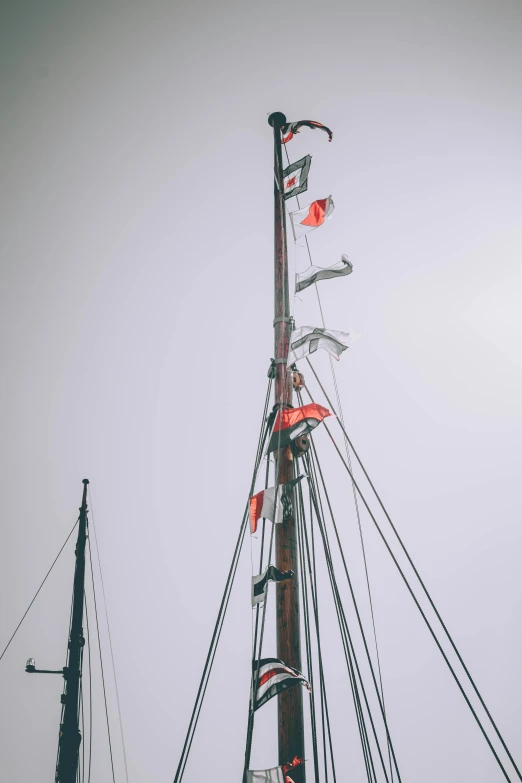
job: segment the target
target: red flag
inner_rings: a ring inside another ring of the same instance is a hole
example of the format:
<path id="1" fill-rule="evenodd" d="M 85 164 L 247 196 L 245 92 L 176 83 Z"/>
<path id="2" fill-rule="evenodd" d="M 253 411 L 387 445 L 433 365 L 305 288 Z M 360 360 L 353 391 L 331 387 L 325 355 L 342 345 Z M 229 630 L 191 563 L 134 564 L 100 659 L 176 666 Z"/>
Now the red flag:
<path id="1" fill-rule="evenodd" d="M 268 452 L 272 452 L 289 444 L 299 436 L 310 432 L 325 418 L 332 415 L 327 409 L 315 403 L 312 403 L 298 408 L 288 409 L 284 409 L 278 412 L 275 422 L 274 427 L 268 448 Z"/>
<path id="2" fill-rule="evenodd" d="M 313 130 L 317 128 L 324 131 L 328 134 L 329 140 L 331 143 L 333 135 L 331 130 L 327 127 L 316 121 L 305 120 L 303 121 L 299 121 L 287 123 L 281 127 L 282 137 L 282 143 L 285 144 L 292 139 L 295 134 L 299 133 L 300 127 L 307 127 Z"/>

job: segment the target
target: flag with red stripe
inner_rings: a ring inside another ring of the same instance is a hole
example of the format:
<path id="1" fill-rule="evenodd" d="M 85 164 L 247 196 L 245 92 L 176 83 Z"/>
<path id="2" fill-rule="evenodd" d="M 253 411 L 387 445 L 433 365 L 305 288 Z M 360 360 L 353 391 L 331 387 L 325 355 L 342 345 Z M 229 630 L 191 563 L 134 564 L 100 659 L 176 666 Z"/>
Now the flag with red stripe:
<path id="1" fill-rule="evenodd" d="M 283 447 L 289 444 L 301 435 L 307 434 L 320 424 L 324 418 L 332 415 L 327 409 L 315 403 L 311 403 L 304 406 L 296 408 L 280 410 L 277 415 L 267 452 L 268 453 Z"/>
<path id="2" fill-rule="evenodd" d="M 274 696 L 295 685 L 302 684 L 311 692 L 311 687 L 302 673 L 292 667 L 288 666 L 280 660 L 276 658 L 267 658 L 252 662 L 255 681 L 254 698 L 254 710 L 257 710 Z"/>

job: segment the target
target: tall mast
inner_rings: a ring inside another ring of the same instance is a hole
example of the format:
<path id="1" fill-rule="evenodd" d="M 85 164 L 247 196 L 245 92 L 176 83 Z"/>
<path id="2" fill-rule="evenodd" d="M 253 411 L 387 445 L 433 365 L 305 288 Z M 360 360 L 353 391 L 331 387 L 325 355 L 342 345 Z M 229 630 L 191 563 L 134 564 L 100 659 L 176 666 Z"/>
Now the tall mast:
<path id="1" fill-rule="evenodd" d="M 65 689 L 62 695 L 63 710 L 60 728 L 58 756 L 55 781 L 59 783 L 76 783 L 80 743 L 82 738 L 79 728 L 79 698 L 82 669 L 83 647 L 85 642 L 83 634 L 84 585 L 85 579 L 85 551 L 87 535 L 87 488 L 89 481 L 84 479 L 82 503 L 80 511 L 76 552 L 76 564 L 73 589 L 73 601 L 68 648 L 67 666 L 64 671 Z"/>
<path id="2" fill-rule="evenodd" d="M 280 408 L 292 406 L 291 374 L 287 371 L 286 362 L 291 328 L 286 231 L 286 218 L 282 187 L 282 158 L 281 127 L 287 122 L 284 114 L 277 112 L 269 116 L 268 121 L 274 132 L 274 303 L 274 346 L 276 366 L 275 391 L 275 402 Z M 276 586 L 277 657 L 287 664 L 301 671 L 301 662 L 297 536 L 296 526 L 293 517 L 289 517 L 280 524 L 275 525 L 276 551 L 276 567 L 282 571 L 291 570 L 297 575 L 292 579 L 280 582 Z M 302 688 L 294 687 L 283 691 L 278 697 L 278 728 L 279 764 L 284 764 L 293 760 L 295 756 L 304 759 L 304 729 Z M 284 484 L 293 478 L 293 463 L 287 449 L 281 449 L 278 461 L 279 467 L 278 484 Z M 295 783 L 305 783 L 304 764 L 292 770 L 292 777 Z"/>

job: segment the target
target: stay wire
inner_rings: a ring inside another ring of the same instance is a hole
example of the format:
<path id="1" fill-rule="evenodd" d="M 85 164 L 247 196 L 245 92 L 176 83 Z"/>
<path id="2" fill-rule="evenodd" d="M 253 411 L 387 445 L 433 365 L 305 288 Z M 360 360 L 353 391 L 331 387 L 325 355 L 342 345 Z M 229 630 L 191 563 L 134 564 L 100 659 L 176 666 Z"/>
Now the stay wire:
<path id="1" fill-rule="evenodd" d="M 388 512 L 381 499 L 345 429 L 338 418 L 339 425 L 355 456 L 408 561 L 419 582 L 424 593 L 437 618 L 471 685 L 494 729 L 496 734 L 515 770 L 518 777 L 522 782 L 522 776 L 498 728 L 479 691 L 442 618 L 433 601 Z M 370 509 L 368 504 L 354 478 L 326 424 L 325 428 L 345 467 L 356 489 L 406 585 L 449 668 L 488 744 L 507 780 L 510 780 L 479 719 L 464 691 L 427 618 L 421 608 L 383 533 Z M 306 359 L 329 405 L 335 413 L 333 406 L 310 361 Z M 313 401 L 311 394 L 307 388 L 308 397 Z"/>
<path id="2" fill-rule="evenodd" d="M 29 605 L 27 608 L 0 656 L 0 661 L 9 647 L 19 629 L 28 613 L 41 590 L 67 543 L 75 529 L 78 523 L 79 518 L 78 518 L 59 551 L 44 578 Z"/>
<path id="3" fill-rule="evenodd" d="M 247 732 L 245 750 L 245 755 L 243 777 L 246 778 L 246 771 L 249 767 L 254 724 L 254 712 L 253 705 L 255 681 L 254 668 L 257 653 L 260 609 L 260 604 L 258 603 L 255 610 L 255 625 L 252 642 L 251 681 L 251 687 L 249 699 L 247 723 Z M 265 518 L 262 519 L 262 530 L 259 563 L 259 573 L 263 573 L 263 559 L 266 531 L 267 527 Z M 264 408 L 262 421 L 267 423 L 267 431 L 268 429 L 268 410 L 273 382 L 273 378 L 270 378 L 267 391 Z M 268 486 L 270 469 L 270 460 L 267 455 L 264 487 L 265 485 L 265 491 Z M 259 441 L 256 456 L 256 464 L 258 464 L 261 458 L 264 445 Z M 260 648 L 261 650 L 264 630 L 266 599 L 262 618 L 261 637 Z M 254 476 L 250 496 L 254 492 L 255 477 Z M 270 549 L 268 557 L 269 564 L 272 544 L 270 542 Z M 262 657 L 259 652 L 258 658 Z M 254 474 L 257 476 L 257 469 Z"/>
<path id="4" fill-rule="evenodd" d="M 308 678 L 311 690 L 310 695 L 310 707 L 311 721 L 312 741 L 315 777 L 316 783 L 319 783 L 319 768 L 315 706 L 315 697 L 314 676 L 312 658 L 310 627 L 309 621 L 308 588 L 306 571 L 304 566 L 303 543 L 301 503 L 298 503 L 296 508 L 297 530 L 298 556 L 302 582 L 302 593 L 303 615 L 305 634 L 305 646 L 307 662 Z M 325 779 L 327 783 L 328 779 L 326 764 L 325 765 Z"/>
<path id="5" fill-rule="evenodd" d="M 345 468 L 356 485 L 357 491 L 382 539 L 416 605 L 448 667 L 478 725 L 506 780 L 511 781 L 481 722 L 455 672 L 422 608 L 397 560 L 390 547 L 367 502 L 348 467 L 337 445 L 326 424 L 325 428 Z"/>
<path id="6" fill-rule="evenodd" d="M 245 535 L 248 516 L 249 505 L 247 501 L 233 555 L 222 598 L 205 663 L 197 694 L 175 776 L 174 783 L 180 783 L 183 776 L 188 758 L 213 664 L 230 596 L 231 588 L 234 580 Z M 249 497 L 252 495 L 261 458 L 268 431 L 268 425 L 265 420 L 266 412 L 262 421 Z M 271 386 L 271 378 L 268 385 Z"/>
<path id="7" fill-rule="evenodd" d="M 328 735 L 332 772 L 334 783 L 336 783 L 336 775 L 329 714 L 323 665 L 322 652 L 322 648 L 320 640 L 319 619 L 318 586 L 316 567 L 315 542 L 314 529 L 312 522 L 312 514 L 310 514 L 310 535 L 313 570 L 313 577 L 315 600 L 314 607 L 315 617 L 318 639 L 318 653 L 322 687 L 324 696 L 324 707 L 325 711 Z M 306 543 L 308 552 L 308 541 L 305 528 Z"/>
<path id="8" fill-rule="evenodd" d="M 125 743 L 121 710 L 114 655 L 113 650 L 108 611 L 100 556 L 95 525 L 93 505 L 90 487 L 88 487 L 89 503 L 91 514 L 91 521 L 94 534 L 94 541 L 102 591 L 102 595 L 106 622 L 113 675 L 114 679 L 115 691 L 123 755 L 126 782 L 129 783 L 126 747 Z"/>
<path id="9" fill-rule="evenodd" d="M 311 441 L 312 448 L 311 452 L 313 460 L 317 466 L 329 512 L 336 537 L 352 599 L 358 622 L 359 628 L 377 697 L 385 729 L 389 749 L 393 758 L 399 783 L 401 780 L 392 744 L 387 721 L 386 714 L 376 678 L 372 661 L 357 603 L 352 583 L 350 577 L 340 538 L 325 482 L 323 474 L 320 466 L 315 444 Z M 329 542 L 328 544 L 328 551 L 331 559 Z M 300 400 L 302 404 L 302 396 L 299 394 Z M 326 536 L 326 528 L 324 527 Z"/>
<path id="10" fill-rule="evenodd" d="M 322 654 L 322 648 L 320 632 L 318 602 L 315 551 L 312 518 L 310 512 L 310 533 L 311 547 L 310 547 L 306 523 L 305 507 L 301 485 L 298 486 L 298 494 L 301 513 L 301 523 L 300 534 L 303 539 L 303 558 L 308 565 L 308 572 L 316 635 L 321 703 L 321 714 L 323 749 L 325 772 L 325 779 L 328 780 L 327 761 L 327 749 L 325 727 L 328 735 L 328 747 L 330 754 L 330 761 L 334 783 L 336 783 L 336 774 L 331 733 Z M 307 575 L 303 564 L 302 569 L 304 575 Z M 304 555 L 306 551 L 306 561 Z"/>
<path id="11" fill-rule="evenodd" d="M 352 489 L 358 524 L 366 578 L 372 622 L 377 664 L 382 700 L 384 706 L 384 692 L 382 678 L 382 674 L 377 639 L 375 619 L 369 579 L 369 575 L 362 528 L 356 490 L 352 483 Z M 332 357 L 329 356 L 331 371 L 338 402 L 338 406 L 341 420 L 344 426 L 343 415 L 335 371 L 333 364 Z M 323 328 L 326 328 L 326 324 L 317 281 L 314 284 Z M 304 236 L 310 265 L 314 265 L 309 244 L 308 237 Z M 390 748 L 388 746 L 388 754 L 390 769 L 391 783 L 393 783 L 393 771 Z M 346 447 L 347 458 L 351 469 L 351 459 L 347 440 L 345 443 Z M 290 165 L 288 151 L 285 145 L 285 151 L 288 165 Z M 300 202 L 298 196 L 295 196 L 298 208 L 300 210 Z"/>
<path id="12" fill-rule="evenodd" d="M 364 715 L 360 698 L 356 672 L 354 665 L 355 651 L 350 644 L 350 635 L 335 577 L 326 531 L 324 525 L 324 513 L 322 508 L 314 466 L 308 455 L 307 460 L 310 479 L 310 493 L 321 534 L 337 617 L 347 666 L 361 742 L 361 745 L 369 783 L 376 780 L 374 765 Z M 362 678 L 360 678 L 364 696 L 369 715 L 386 777 L 386 773 L 372 719 L 365 693 Z"/>
<path id="13" fill-rule="evenodd" d="M 328 493 L 314 444 L 312 444 L 312 459 L 315 464 L 313 470 L 317 467 L 328 508 L 342 560 L 354 607 L 362 640 L 364 647 L 382 717 L 387 739 L 395 765 L 399 782 L 401 780 L 392 744 L 384 708 L 382 703 L 378 685 L 375 675 L 373 665 L 359 611 L 343 550 Z M 327 557 L 331 565 L 332 573 L 334 569 L 332 556 L 323 514 L 321 533 L 324 529 L 325 545 L 327 549 Z M 338 589 L 337 582 L 334 576 L 339 602 L 341 602 L 340 594 Z M 344 617 L 344 609 L 341 604 L 342 613 Z M 373 719 L 370 717 L 373 725 Z"/>
<path id="14" fill-rule="evenodd" d="M 352 491 L 356 513 L 364 567 L 373 633 L 376 657 L 378 678 L 379 682 L 384 713 L 386 713 L 386 708 L 380 656 L 377 636 L 375 616 L 372 596 L 370 584 L 369 572 L 359 507 L 356 489 L 352 482 Z M 332 357 L 328 356 L 336 395 L 340 421 L 344 428 L 344 419 L 338 386 Z M 388 741 L 388 759 L 390 770 L 390 778 L 392 783 L 394 782 L 391 749 Z M 345 448 L 349 467 L 353 471 L 350 450 L 348 442 L 345 437 Z"/>
<path id="15" fill-rule="evenodd" d="M 357 707 L 360 711 L 361 718 L 363 729 L 363 737 L 370 757 L 371 752 L 358 690 L 360 686 L 371 727 L 374 739 L 378 752 L 383 772 L 387 783 L 389 783 L 386 767 L 382 754 L 373 716 L 370 707 L 353 642 L 351 634 L 346 618 L 336 579 L 328 543 L 325 529 L 318 514 L 319 525 L 327 557 L 327 561 L 331 584 L 338 610 L 338 616 L 341 626 L 341 632 L 345 634 L 350 661 L 353 661 L 352 668 L 352 674 L 355 687 L 355 692 L 357 703 Z M 318 515 L 316 501 L 314 501 L 316 508 L 316 513 Z M 371 764 L 373 768 L 373 760 Z"/>
<path id="16" fill-rule="evenodd" d="M 378 700 L 386 733 L 387 743 L 390 755 L 390 762 L 392 755 L 396 769 L 398 778 L 400 783 L 400 777 L 390 736 L 386 713 L 375 675 L 372 661 L 354 591 L 343 550 L 338 530 L 326 485 L 322 471 L 314 444 L 312 444 L 312 455 L 313 459 L 317 465 L 325 497 L 343 564 L 345 573 L 357 618 L 360 632 Z"/>
<path id="17" fill-rule="evenodd" d="M 99 624 L 97 608 L 96 590 L 94 576 L 92 554 L 89 535 L 88 539 L 89 553 L 89 559 L 94 601 L 95 617 L 97 636 L 100 664 L 102 683 L 106 720 L 112 776 L 113 783 L 115 783 L 115 777 L 113 755 L 108 709 L 102 653 L 101 645 Z"/>
<path id="18" fill-rule="evenodd" d="M 91 656 L 91 646 L 89 626 L 88 604 L 85 592 L 84 590 L 84 599 L 86 623 L 88 660 L 89 672 L 89 743 L 88 766 L 88 774 L 87 783 L 90 783 L 91 773 L 92 747 L 92 679 Z"/>

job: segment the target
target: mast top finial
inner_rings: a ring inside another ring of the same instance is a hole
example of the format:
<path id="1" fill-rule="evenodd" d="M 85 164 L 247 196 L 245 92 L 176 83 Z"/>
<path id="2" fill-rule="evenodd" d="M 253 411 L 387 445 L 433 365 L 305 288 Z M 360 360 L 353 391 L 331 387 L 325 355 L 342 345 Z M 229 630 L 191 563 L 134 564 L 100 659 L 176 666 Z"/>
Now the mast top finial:
<path id="1" fill-rule="evenodd" d="M 82 483 L 85 485 L 89 484 L 89 480 L 88 479 L 84 479 L 83 478 Z"/>
<path id="2" fill-rule="evenodd" d="M 271 127 L 277 126 L 281 127 L 287 123 L 286 117 L 283 113 L 279 112 L 271 113 L 268 118 L 268 122 Z"/>

